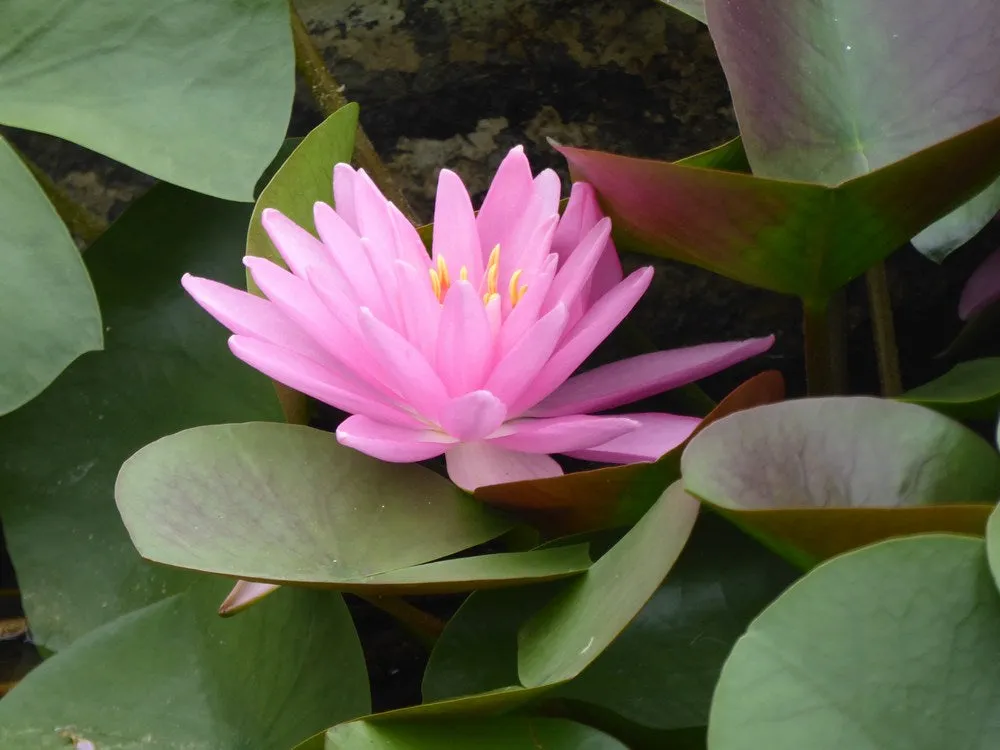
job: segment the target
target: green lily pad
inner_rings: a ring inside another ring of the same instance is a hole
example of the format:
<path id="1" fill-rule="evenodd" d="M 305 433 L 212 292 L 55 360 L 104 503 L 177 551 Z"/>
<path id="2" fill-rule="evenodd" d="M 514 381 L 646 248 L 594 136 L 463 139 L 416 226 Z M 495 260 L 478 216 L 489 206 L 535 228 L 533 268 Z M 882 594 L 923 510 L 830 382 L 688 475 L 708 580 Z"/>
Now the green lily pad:
<path id="1" fill-rule="evenodd" d="M 725 664 L 712 704 L 707 745 L 715 750 L 844 750 L 991 748 L 1000 745 L 1000 707 L 994 697 L 1000 693 L 1000 599 L 987 567 L 982 540 L 950 535 L 927 535 L 891 540 L 838 557 L 816 568 L 781 596 L 751 624 Z"/>
<path id="2" fill-rule="evenodd" d="M 560 146 L 574 179 L 592 183 L 615 224 L 615 236 L 621 247 L 687 262 L 755 286 L 796 295 L 813 303 L 824 303 L 830 294 L 906 243 L 908 239 L 987 187 L 1000 172 L 1000 117 L 832 187 L 651 160 L 638 159 Z"/>
<path id="3" fill-rule="evenodd" d="M 958 364 L 943 376 L 911 390 L 901 396 L 897 400 L 921 405 L 960 419 L 995 419 L 1000 408 L 1000 358 L 984 358 Z"/>
<path id="4" fill-rule="evenodd" d="M 922 531 L 953 531 L 981 533 L 991 507 L 1000 493 L 1000 456 L 990 444 L 963 426 L 935 412 L 915 405 L 865 397 L 810 399 L 780 403 L 739 412 L 709 426 L 691 441 L 681 460 L 685 488 L 763 538 L 803 566 L 856 547 L 891 536 Z"/>
<path id="5" fill-rule="evenodd" d="M 876 171 L 1000 115 L 1000 67 L 987 51 L 996 42 L 995 30 L 1000 24 L 1000 5 L 972 0 L 958 0 L 947 4 L 885 0 L 874 6 L 849 0 L 797 4 L 793 7 L 777 0 L 743 4 L 722 0 L 704 0 L 707 23 L 729 85 L 744 144 L 756 176 L 834 185 Z M 965 198 L 972 199 L 985 188 L 986 192 L 915 239 L 919 249 L 938 260 L 974 234 L 1000 209 L 1000 183 L 989 179 Z M 916 197 L 924 190 L 940 191 L 933 172 L 907 187 Z M 961 191 L 960 181 L 943 185 L 945 190 Z"/>
<path id="6" fill-rule="evenodd" d="M 294 56 L 286 0 L 242 0 L 238 3 L 182 0 L 153 4 L 92 0 L 54 4 L 25 0 L 6 0 L 0 40 L 0 57 L 4 62 L 0 82 L 0 123 L 55 135 L 94 150 L 161 179 L 225 199 L 251 201 L 254 184 L 284 140 L 294 92 Z"/>
<path id="7" fill-rule="evenodd" d="M 207 197 L 161 184 L 131 206 L 87 252 L 85 259 L 104 312 L 106 346 L 103 352 L 85 355 L 69 367 L 39 398 L 0 420 L 0 455 L 4 456 L 0 508 L 8 550 L 14 562 L 35 642 L 56 651 L 95 627 L 185 588 L 193 577 L 144 563 L 131 543 L 113 502 L 113 485 L 121 462 L 148 442 L 193 425 L 248 419 L 281 419 L 281 413 L 268 380 L 232 357 L 226 346 L 226 333 L 183 292 L 178 279 L 186 271 L 238 284 L 244 273 L 240 261 L 250 207 Z"/>
<path id="8" fill-rule="evenodd" d="M 659 0 L 666 5 L 682 12 L 690 17 L 703 23 L 706 22 L 704 0 Z"/>
<path id="9" fill-rule="evenodd" d="M 523 686 L 532 687 L 560 682 L 576 676 L 601 653 L 628 624 L 653 594 L 680 554 L 692 530 L 700 505 L 677 482 L 670 486 L 636 525 L 585 574 L 562 590 L 524 625 L 518 637 L 518 675 Z"/>
<path id="10" fill-rule="evenodd" d="M 350 163 L 353 152 L 359 112 L 358 104 L 351 103 L 336 111 L 297 143 L 275 172 L 257 197 L 246 241 L 246 254 L 268 258 L 281 266 L 285 264 L 261 224 L 260 217 L 265 209 L 272 208 L 280 211 L 301 227 L 314 231 L 313 206 L 318 200 L 333 205 L 333 169 L 336 163 Z M 252 284 L 252 279 L 247 275 L 248 284 Z"/>
<path id="11" fill-rule="evenodd" d="M 333 723 L 366 714 L 370 709 L 364 658 L 349 613 L 340 596 L 327 592 L 284 589 L 239 618 L 225 620 L 215 616 L 215 605 L 226 589 L 225 582 L 203 579 L 188 590 L 121 617 L 84 636 L 34 670 L 0 704 L 0 744 L 7 750 L 66 750 L 69 746 L 139 750 L 287 748 Z"/>
<path id="12" fill-rule="evenodd" d="M 340 445 L 333 434 L 303 426 L 271 423 L 245 423 L 194 428 L 166 437 L 142 449 L 123 464 L 116 486 L 117 504 L 135 544 L 145 558 L 170 565 L 262 581 L 334 585 L 363 582 L 365 578 L 435 560 L 492 539 L 510 528 L 510 523 L 469 497 L 445 479 L 416 464 L 387 464 Z"/>
<path id="13" fill-rule="evenodd" d="M 750 621 L 796 577 L 795 569 L 714 513 L 702 513 L 683 552 L 664 582 L 619 636 L 578 676 L 554 690 L 549 697 L 574 700 L 586 705 L 579 712 L 589 715 L 595 707 L 612 711 L 628 722 L 659 730 L 695 729 L 706 725 L 712 692 L 725 658 Z M 517 630 L 560 590 L 564 583 L 473 593 L 450 620 L 431 653 L 421 688 L 425 701 L 446 699 L 517 683 Z"/>
<path id="14" fill-rule="evenodd" d="M 326 735 L 325 750 L 438 750 L 443 747 L 472 748 L 479 750 L 595 750 L 628 750 L 625 746 L 612 737 L 592 728 L 563 719 L 545 718 L 508 717 L 486 720 L 441 722 L 433 721 L 394 722 L 390 723 L 361 720 L 330 729 Z"/>
<path id="15" fill-rule="evenodd" d="M 632 464 L 571 473 L 555 477 L 506 483 L 478 488 L 474 494 L 477 499 L 523 518 L 554 536 L 579 533 L 635 523 L 655 501 L 666 486 L 679 477 L 679 461 L 684 445 L 680 445 L 652 464 Z M 783 400 L 785 391 L 784 380 L 778 371 L 766 371 L 741 384 L 723 399 L 698 425 L 694 434 L 713 422 L 736 411 Z"/>
<path id="16" fill-rule="evenodd" d="M 482 555 L 437 561 L 374 575 L 356 583 L 348 583 L 337 587 L 349 591 L 369 592 L 376 589 L 381 594 L 441 594 L 513 586 L 522 584 L 557 580 L 585 572 L 591 564 L 586 543 L 556 548 Z"/>
<path id="17" fill-rule="evenodd" d="M 96 297 L 79 252 L 61 220 L 30 172 L 4 139 L 0 137 L 0 255 L 3 270 L 0 278 L 0 415 L 13 411 L 40 393 L 79 355 L 103 347 L 101 316 Z"/>

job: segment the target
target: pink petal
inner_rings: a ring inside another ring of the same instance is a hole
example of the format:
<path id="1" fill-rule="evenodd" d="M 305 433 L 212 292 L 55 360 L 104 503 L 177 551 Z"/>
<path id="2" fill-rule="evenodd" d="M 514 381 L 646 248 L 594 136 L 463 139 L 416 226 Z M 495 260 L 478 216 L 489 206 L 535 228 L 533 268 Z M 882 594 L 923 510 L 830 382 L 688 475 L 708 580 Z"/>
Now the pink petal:
<path id="1" fill-rule="evenodd" d="M 449 449 L 446 454 L 446 460 L 448 475 L 455 484 L 467 491 L 474 491 L 477 487 L 508 482 L 557 476 L 563 473 L 557 462 L 545 454 L 531 454 L 512 451 L 481 441 L 480 442 L 460 443 Z"/>
<path id="2" fill-rule="evenodd" d="M 539 271 L 527 286 L 526 294 L 511 311 L 502 325 L 499 343 L 499 355 L 504 356 L 515 346 L 525 333 L 539 318 L 541 307 L 547 295 L 556 271 L 558 256 L 550 254 Z"/>
<path id="3" fill-rule="evenodd" d="M 245 609 L 280 588 L 278 584 L 239 580 L 219 608 L 219 615 L 229 616 Z"/>
<path id="4" fill-rule="evenodd" d="M 484 390 L 476 390 L 451 400 L 440 412 L 439 423 L 446 433 L 461 441 L 473 441 L 482 439 L 491 434 L 499 428 L 506 417 L 506 407 L 494 394 Z"/>
<path id="5" fill-rule="evenodd" d="M 490 439 L 489 444 L 512 450 L 533 453 L 563 453 L 597 446 L 624 435 L 638 428 L 640 423 L 627 417 L 577 415 L 547 419 L 523 419 L 506 423 L 498 436 Z"/>
<path id="6" fill-rule="evenodd" d="M 427 420 L 436 420 L 438 411 L 450 399 L 442 381 L 422 354 L 403 336 L 374 317 L 369 309 L 362 307 L 359 313 L 359 323 L 365 338 L 365 344 L 371 354 L 380 364 L 391 386 L 411 406 Z"/>
<path id="7" fill-rule="evenodd" d="M 553 235 L 558 221 L 558 215 L 554 214 L 543 219 L 535 226 L 535 230 L 521 255 L 517 267 L 523 272 L 517 285 L 526 286 L 530 289 L 536 277 L 541 273 L 546 266 L 546 262 L 551 253 L 549 252 Z M 500 287 L 501 292 L 507 292 L 503 294 L 505 312 L 509 314 L 512 308 L 509 292 L 510 278 L 507 278 Z"/>
<path id="8" fill-rule="evenodd" d="M 406 291 L 399 295 L 400 314 L 404 323 L 408 340 L 421 352 L 428 362 L 435 361 L 437 349 L 437 337 L 442 307 L 433 293 L 426 269 L 416 268 L 403 260 L 396 260 L 395 265 L 398 287 Z"/>
<path id="9" fill-rule="evenodd" d="M 347 289 L 356 301 L 370 306 L 374 304 L 377 308 L 377 312 L 381 313 L 384 306 L 375 274 L 368 257 L 355 230 L 336 212 L 325 203 L 317 202 L 314 206 L 314 220 L 319 236 L 332 253 L 336 267 L 347 284 Z"/>
<path id="10" fill-rule="evenodd" d="M 773 345 L 774 336 L 735 342 L 713 343 L 641 355 L 602 366 L 571 378 L 530 411 L 530 416 L 549 417 L 600 411 L 648 397 L 706 377 L 739 362 L 768 350 Z"/>
<path id="11" fill-rule="evenodd" d="M 592 187 L 587 183 L 578 182 L 573 184 L 570 198 L 553 241 L 552 252 L 557 252 L 564 261 L 579 244 L 583 238 L 604 216 Z M 588 295 L 583 306 L 584 310 L 622 280 L 623 274 L 620 261 L 613 241 L 609 238 L 597 262 L 590 282 Z"/>
<path id="12" fill-rule="evenodd" d="M 388 210 L 388 202 L 378 188 L 364 170 L 357 170 L 354 181 L 354 206 L 359 236 L 370 240 L 379 253 L 390 263 L 399 256 L 395 244 L 395 236 Z"/>
<path id="13" fill-rule="evenodd" d="M 362 237 L 360 243 L 374 274 L 375 284 L 373 292 L 373 297 L 365 299 L 365 304 L 377 314 L 379 318 L 399 331 L 406 328 L 400 319 L 399 298 L 395 265 L 395 259 L 389 254 L 380 249 L 374 242 L 367 237 Z"/>
<path id="14" fill-rule="evenodd" d="M 475 216 L 468 192 L 457 173 L 443 168 L 439 174 L 435 204 L 432 249 L 433 260 L 444 256 L 452 276 L 458 277 L 461 268 L 466 267 L 469 278 L 478 283 L 484 273 L 484 266 Z"/>
<path id="15" fill-rule="evenodd" d="M 445 297 L 438 332 L 436 368 L 451 395 L 456 396 L 480 388 L 483 384 L 493 358 L 493 337 L 487 315 L 482 301 L 470 282 L 458 280 L 450 287 Z"/>
<path id="16" fill-rule="evenodd" d="M 345 364 L 349 364 L 349 357 L 355 337 L 331 313 L 321 301 L 307 281 L 299 278 L 264 258 L 246 256 L 243 263 L 248 267 L 255 282 L 272 303 L 289 319 L 316 341 L 325 351 Z M 312 271 L 322 271 L 322 267 L 315 267 Z"/>
<path id="17" fill-rule="evenodd" d="M 265 299 L 211 280 L 185 274 L 181 280 L 182 286 L 198 303 L 218 321 L 233 333 L 257 338 L 292 349 L 321 362 L 329 359 L 329 354 L 298 326 L 281 313 L 277 306 Z"/>
<path id="18" fill-rule="evenodd" d="M 509 413 L 513 415 L 523 413 L 550 394 L 564 382 L 625 317 L 638 301 L 651 282 L 653 269 L 645 266 L 634 272 L 591 307 L 568 336 L 540 373 L 531 386 L 519 399 L 517 403 L 508 406 Z"/>
<path id="19" fill-rule="evenodd" d="M 502 288 L 506 288 L 515 269 L 533 270 L 530 262 L 539 263 L 545 256 L 534 251 L 532 240 L 538 235 L 538 227 L 553 217 L 558 217 L 558 176 L 549 169 L 538 176 L 533 184 L 531 198 L 500 243 L 501 247 L 499 282 Z"/>
<path id="20" fill-rule="evenodd" d="M 531 168 L 522 146 L 515 146 L 508 154 L 501 163 L 492 181 L 477 217 L 477 227 L 482 251 L 487 257 L 496 245 L 506 240 L 511 228 L 522 214 L 532 196 L 533 190 Z"/>
<path id="21" fill-rule="evenodd" d="M 383 423 L 361 415 L 350 416 L 336 430 L 337 439 L 340 443 L 380 460 L 405 463 L 425 460 L 442 454 L 455 440 L 440 432 L 425 428 L 409 428 Z"/>
<path id="22" fill-rule="evenodd" d="M 567 452 L 570 456 L 584 460 L 620 464 L 651 461 L 655 461 L 688 439 L 700 422 L 698 418 L 658 413 L 646 413 L 644 414 L 627 414 L 629 418 L 639 423 L 639 427 L 628 433 L 591 448 Z"/>
<path id="23" fill-rule="evenodd" d="M 961 295 L 958 311 L 960 319 L 967 320 L 987 307 L 1000 298 L 1000 248 L 991 254 L 976 268 L 967 281 Z"/>
<path id="24" fill-rule="evenodd" d="M 395 205 L 388 203 L 388 209 L 396 240 L 396 245 L 399 252 L 399 258 L 419 269 L 423 272 L 428 266 L 430 259 L 426 248 L 416 229 Z"/>
<path id="25" fill-rule="evenodd" d="M 589 201 L 597 202 L 593 190 L 587 183 L 577 182 L 572 184 L 570 196 L 559 222 L 553 241 L 551 251 L 557 254 L 563 260 L 568 257 L 572 250 L 576 248 L 593 225 L 583 226 L 584 214 L 586 209 L 585 204 Z"/>
<path id="26" fill-rule="evenodd" d="M 513 403 L 528 387 L 553 353 L 565 329 L 567 318 L 566 307 L 560 304 L 539 320 L 519 339 L 493 370 L 486 382 L 485 388 L 506 404 Z"/>
<path id="27" fill-rule="evenodd" d="M 610 236 L 611 226 L 611 219 L 604 218 L 589 231 L 580 244 L 564 261 L 556 274 L 543 309 L 561 302 L 569 307 L 573 304 L 585 289 Z"/>
<path id="28" fill-rule="evenodd" d="M 357 231 L 358 227 L 355 209 L 354 192 L 354 185 L 356 177 L 356 172 L 349 164 L 339 163 L 334 166 L 333 181 L 334 204 L 338 214 L 351 229 Z"/>
<path id="29" fill-rule="evenodd" d="M 308 268 L 317 265 L 328 265 L 332 260 L 330 253 L 321 241 L 277 210 L 268 208 L 261 213 L 261 223 L 276 248 L 292 272 L 303 278 Z"/>
<path id="30" fill-rule="evenodd" d="M 406 426 L 418 424 L 414 418 L 400 409 L 385 402 L 380 394 L 340 372 L 329 369 L 293 351 L 253 338 L 233 335 L 229 340 L 230 350 L 240 359 L 269 377 L 297 391 L 349 413 L 364 414 L 384 421 Z"/>

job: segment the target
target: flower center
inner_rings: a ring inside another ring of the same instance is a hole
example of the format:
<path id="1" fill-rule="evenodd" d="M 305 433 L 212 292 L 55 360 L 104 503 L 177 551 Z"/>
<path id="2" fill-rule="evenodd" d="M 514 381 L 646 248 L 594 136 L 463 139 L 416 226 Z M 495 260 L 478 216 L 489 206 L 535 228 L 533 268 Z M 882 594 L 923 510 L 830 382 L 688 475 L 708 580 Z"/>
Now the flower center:
<path id="1" fill-rule="evenodd" d="M 485 274 L 481 287 L 484 305 L 488 305 L 494 296 L 499 298 L 498 286 L 500 267 L 500 246 L 496 245 L 492 251 L 489 257 Z M 433 292 L 438 301 L 443 304 L 445 296 L 451 284 L 451 279 L 446 260 L 443 255 L 439 255 L 434 266 L 429 269 L 430 280 Z M 522 299 L 527 290 L 527 286 L 519 284 L 523 269 L 517 269 L 512 273 L 508 286 L 508 295 L 512 308 Z M 459 272 L 459 278 L 464 281 L 468 281 L 468 270 L 466 266 L 462 266 Z"/>

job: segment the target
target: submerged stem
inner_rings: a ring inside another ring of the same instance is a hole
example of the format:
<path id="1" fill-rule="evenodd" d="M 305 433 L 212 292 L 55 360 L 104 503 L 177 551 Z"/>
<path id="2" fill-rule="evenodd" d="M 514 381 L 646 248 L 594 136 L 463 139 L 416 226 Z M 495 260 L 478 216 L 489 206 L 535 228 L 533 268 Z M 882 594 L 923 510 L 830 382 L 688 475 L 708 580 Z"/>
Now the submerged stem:
<path id="1" fill-rule="evenodd" d="M 866 279 L 873 336 L 882 394 L 885 398 L 896 396 L 902 392 L 902 386 L 897 343 L 895 335 L 891 300 L 884 263 L 880 262 L 866 272 Z"/>
<path id="2" fill-rule="evenodd" d="M 391 616 L 395 619 L 416 637 L 430 651 L 444 628 L 445 622 L 414 606 L 400 597 L 391 596 L 356 594 L 360 598 Z"/>
<path id="3" fill-rule="evenodd" d="M 819 303 L 803 300 L 803 330 L 805 341 L 805 357 L 808 395 L 813 396 L 823 396 L 841 393 L 846 389 L 846 356 L 844 342 L 843 292 L 838 292 L 829 299 Z"/>
<path id="4" fill-rule="evenodd" d="M 330 73 L 319 51 L 313 43 L 307 28 L 290 0 L 291 24 L 297 67 L 309 87 L 314 99 L 324 116 L 329 116 L 349 102 L 342 93 L 344 89 Z M 387 198 L 414 224 L 419 224 L 418 219 L 404 194 L 392 178 L 364 130 L 359 123 L 355 145 L 355 160 L 359 168 L 364 169 Z"/>
<path id="5" fill-rule="evenodd" d="M 32 173 L 60 217 L 70 232 L 87 246 L 91 245 L 108 227 L 108 223 L 104 219 L 77 202 L 44 171 L 22 152 L 11 144 L 10 145 L 17 155 Z"/>

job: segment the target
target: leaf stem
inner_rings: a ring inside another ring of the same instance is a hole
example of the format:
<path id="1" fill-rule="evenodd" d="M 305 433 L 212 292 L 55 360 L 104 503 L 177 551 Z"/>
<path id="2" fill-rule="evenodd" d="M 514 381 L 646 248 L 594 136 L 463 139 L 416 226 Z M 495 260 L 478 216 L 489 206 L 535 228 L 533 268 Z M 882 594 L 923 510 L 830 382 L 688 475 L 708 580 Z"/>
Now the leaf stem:
<path id="1" fill-rule="evenodd" d="M 291 24 L 297 68 L 309 87 L 314 99 L 324 116 L 329 116 L 349 102 L 343 94 L 344 87 L 340 85 L 327 68 L 321 54 L 314 44 L 302 19 L 295 8 L 293 0 L 289 0 L 291 15 Z M 364 169 L 389 200 L 416 226 L 420 223 L 409 202 L 388 171 L 361 125 L 359 123 L 355 144 L 355 161 L 360 168 Z"/>
<path id="2" fill-rule="evenodd" d="M 434 616 L 414 606 L 400 597 L 390 596 L 359 594 L 355 592 L 357 596 L 378 609 L 390 615 L 410 632 L 430 651 L 445 627 L 445 622 Z"/>
<path id="3" fill-rule="evenodd" d="M 902 392 L 902 386 L 898 350 L 894 328 L 893 315 L 884 262 L 880 262 L 867 271 L 865 276 L 868 295 L 871 323 L 882 394 L 885 398 L 896 396 Z"/>
<path id="4" fill-rule="evenodd" d="M 805 357 L 808 395 L 821 396 L 843 393 L 846 389 L 846 358 L 843 293 L 841 289 L 825 301 L 803 300 L 803 329 L 805 341 Z"/>
<path id="5" fill-rule="evenodd" d="M 9 144 L 18 156 L 31 172 L 71 234 L 78 238 L 88 247 L 108 228 L 108 223 L 102 218 L 74 200 L 45 172 L 19 149 Z"/>

